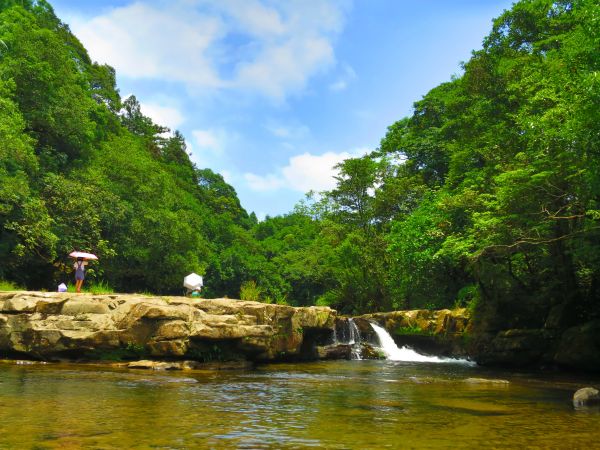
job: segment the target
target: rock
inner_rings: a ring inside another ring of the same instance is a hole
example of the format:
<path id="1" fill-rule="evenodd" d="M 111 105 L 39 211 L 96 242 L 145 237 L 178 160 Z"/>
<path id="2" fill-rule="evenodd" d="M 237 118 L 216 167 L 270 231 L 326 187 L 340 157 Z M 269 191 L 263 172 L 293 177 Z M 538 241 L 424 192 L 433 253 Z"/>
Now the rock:
<path id="1" fill-rule="evenodd" d="M 116 359 L 149 356 L 156 359 L 196 359 L 205 363 L 221 363 L 225 360 L 258 360 L 267 361 L 302 357 L 301 352 L 315 354 L 314 346 L 332 333 L 337 312 L 327 307 L 308 307 L 298 308 L 229 299 L 206 299 L 199 301 L 183 297 L 156 297 L 133 295 L 106 295 L 23 292 L 0 292 L 0 354 L 21 354 L 39 360 L 65 359 L 86 360 Z"/>
<path id="2" fill-rule="evenodd" d="M 362 359 L 366 359 L 377 360 L 386 359 L 385 353 L 379 348 L 373 346 L 369 344 L 361 344 L 361 355 Z"/>
<path id="3" fill-rule="evenodd" d="M 180 362 L 166 362 L 146 360 L 141 360 L 139 361 L 132 362 L 127 365 L 128 368 L 139 369 L 165 370 L 181 370 L 184 368 Z"/>
<path id="4" fill-rule="evenodd" d="M 562 334 L 553 360 L 560 365 L 580 369 L 587 370 L 600 371 L 600 320 L 588 322 L 580 326 L 569 328 Z"/>
<path id="5" fill-rule="evenodd" d="M 486 384 L 505 385 L 509 385 L 509 380 L 497 379 L 473 378 L 468 378 L 464 380 L 465 383 L 476 384 Z"/>
<path id="6" fill-rule="evenodd" d="M 573 397 L 573 403 L 574 407 L 590 406 L 595 405 L 600 405 L 600 391 L 592 387 L 586 387 L 580 389 L 576 391 Z"/>
<path id="7" fill-rule="evenodd" d="M 141 360 L 128 363 L 126 367 L 134 369 L 161 370 L 244 370 L 253 368 L 253 364 L 248 361 L 213 362 L 209 363 L 203 363 L 196 361 L 180 361 L 168 362 L 148 360 Z"/>
<path id="8" fill-rule="evenodd" d="M 329 360 L 347 359 L 351 359 L 351 354 L 352 346 L 348 344 L 331 344 L 333 345 L 321 346 L 317 346 L 317 351 L 318 359 Z"/>
<path id="9" fill-rule="evenodd" d="M 498 365 L 526 367 L 531 367 L 538 366 L 544 362 L 546 358 L 546 354 L 551 350 L 553 341 L 553 334 L 547 330 L 543 329 L 509 329 L 497 333 L 493 335 L 480 336 L 477 348 L 473 357 L 477 363 L 485 365 Z"/>

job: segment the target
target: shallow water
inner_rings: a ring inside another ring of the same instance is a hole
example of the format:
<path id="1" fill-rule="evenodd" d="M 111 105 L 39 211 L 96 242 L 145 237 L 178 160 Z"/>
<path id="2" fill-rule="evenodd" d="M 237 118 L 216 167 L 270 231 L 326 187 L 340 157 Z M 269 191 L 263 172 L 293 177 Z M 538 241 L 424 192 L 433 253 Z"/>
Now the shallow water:
<path id="1" fill-rule="evenodd" d="M 339 361 L 265 366 L 246 372 L 173 372 L 141 371 L 82 366 L 0 364 L 0 448 L 308 448 L 356 449 L 377 448 L 503 448 L 512 447 L 565 448 L 592 448 L 599 445 L 600 413 L 597 409 L 575 411 L 571 404 L 572 393 L 581 386 L 599 384 L 599 379 L 578 379 L 564 375 L 510 374 L 457 364 L 412 363 L 388 361 Z M 475 384 L 464 381 L 471 377 L 510 380 L 509 384 Z"/>

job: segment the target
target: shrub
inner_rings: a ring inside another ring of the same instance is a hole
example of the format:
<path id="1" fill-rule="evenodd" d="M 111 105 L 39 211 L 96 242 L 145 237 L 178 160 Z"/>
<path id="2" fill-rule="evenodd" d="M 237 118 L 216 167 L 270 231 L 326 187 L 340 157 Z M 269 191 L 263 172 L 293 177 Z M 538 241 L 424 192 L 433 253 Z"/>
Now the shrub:
<path id="1" fill-rule="evenodd" d="M 253 280 L 243 282 L 240 288 L 240 299 L 250 301 L 260 301 L 262 293 L 262 289 L 258 286 L 254 280 Z"/>

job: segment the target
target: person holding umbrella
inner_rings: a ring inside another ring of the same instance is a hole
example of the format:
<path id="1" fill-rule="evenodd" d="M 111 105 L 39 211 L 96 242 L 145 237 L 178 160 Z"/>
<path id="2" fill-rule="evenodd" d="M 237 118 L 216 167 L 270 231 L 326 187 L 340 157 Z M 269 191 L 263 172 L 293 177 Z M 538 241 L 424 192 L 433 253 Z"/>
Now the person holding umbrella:
<path id="1" fill-rule="evenodd" d="M 83 282 L 85 278 L 85 267 L 88 263 L 85 259 L 91 259 L 96 260 L 98 259 L 96 255 L 89 253 L 74 251 L 68 255 L 77 259 L 74 264 L 76 285 L 76 292 L 80 293 Z"/>

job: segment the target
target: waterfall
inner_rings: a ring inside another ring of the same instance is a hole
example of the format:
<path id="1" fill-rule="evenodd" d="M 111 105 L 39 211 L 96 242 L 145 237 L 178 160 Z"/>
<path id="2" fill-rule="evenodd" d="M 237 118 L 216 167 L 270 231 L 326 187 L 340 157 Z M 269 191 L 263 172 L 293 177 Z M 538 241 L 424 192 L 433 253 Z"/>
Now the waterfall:
<path id="1" fill-rule="evenodd" d="M 352 346 L 351 349 L 351 359 L 355 359 L 359 360 L 362 359 L 360 344 L 361 340 L 360 333 L 358 328 L 356 324 L 352 318 L 349 318 L 348 321 L 350 333 L 350 338 L 348 343 Z"/>
<path id="2" fill-rule="evenodd" d="M 428 356 L 422 355 L 407 347 L 398 348 L 390 334 L 382 327 L 372 322 L 370 324 L 377 335 L 379 339 L 381 348 L 388 360 L 398 361 L 417 362 L 453 363 L 474 364 L 468 360 Z"/>
<path id="3" fill-rule="evenodd" d="M 337 332 L 337 327 L 334 328 L 333 339 L 333 343 L 350 346 L 350 358 L 354 360 L 362 360 L 361 341 L 360 331 L 352 318 L 348 318 L 347 320 L 340 322 L 340 333 Z"/>

